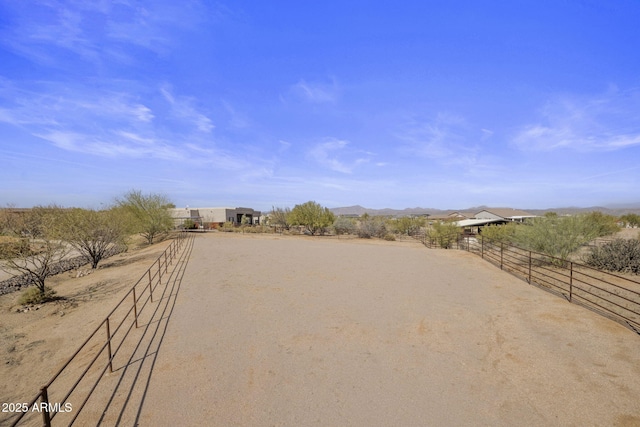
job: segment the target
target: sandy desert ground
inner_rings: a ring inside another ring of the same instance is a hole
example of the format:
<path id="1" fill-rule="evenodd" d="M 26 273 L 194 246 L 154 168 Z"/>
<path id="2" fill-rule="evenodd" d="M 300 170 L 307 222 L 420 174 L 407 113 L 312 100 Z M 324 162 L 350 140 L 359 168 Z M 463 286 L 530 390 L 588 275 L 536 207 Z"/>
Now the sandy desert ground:
<path id="1" fill-rule="evenodd" d="M 640 426 L 640 337 L 625 327 L 514 278 L 471 254 L 452 250 L 430 250 L 414 242 L 213 233 L 198 236 L 183 276 L 175 281 L 157 324 L 163 324 L 157 346 L 142 359 L 148 360 L 144 381 L 133 381 L 126 400 L 131 410 L 119 412 L 121 425 L 299 426 L 304 425 L 376 426 L 399 425 L 607 425 Z M 30 398 L 57 362 L 67 357 L 76 344 L 69 331 L 76 329 L 79 339 L 99 321 L 130 284 L 121 280 L 149 266 L 159 248 L 131 254 L 135 261 L 122 257 L 123 266 L 106 268 L 84 278 L 62 280 L 76 283 L 64 293 L 78 295 L 69 307 L 49 306 L 35 312 L 16 313 L 9 296 L 1 298 L 2 357 L 9 362 L 0 367 L 0 400 Z M 107 414 L 103 425 L 114 425 L 115 416 Z"/>
<path id="2" fill-rule="evenodd" d="M 127 252 L 102 261 L 97 270 L 91 271 L 90 265 L 49 278 L 47 282 L 63 299 L 38 306 L 33 306 L 27 311 L 17 303 L 20 292 L 0 296 L 0 399 L 0 403 L 28 402 L 49 379 L 61 365 L 68 358 L 140 276 L 165 249 L 170 244 L 169 240 L 139 250 L 134 248 Z M 9 413 L 0 413 L 0 426 L 8 417 Z M 79 271 L 86 275 L 79 277 Z"/>

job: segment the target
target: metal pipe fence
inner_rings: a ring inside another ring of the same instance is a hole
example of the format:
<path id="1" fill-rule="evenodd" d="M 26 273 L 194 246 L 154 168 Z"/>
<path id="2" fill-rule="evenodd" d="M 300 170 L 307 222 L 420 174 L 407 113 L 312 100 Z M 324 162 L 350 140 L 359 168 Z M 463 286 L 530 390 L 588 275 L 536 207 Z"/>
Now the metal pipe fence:
<path id="1" fill-rule="evenodd" d="M 112 373 L 118 369 L 118 361 L 126 364 L 127 356 L 125 342 L 132 332 L 151 322 L 154 314 L 152 308 L 155 293 L 157 303 L 163 298 L 164 290 L 157 288 L 167 286 L 170 275 L 169 266 L 186 251 L 184 249 L 191 245 L 194 236 L 181 231 L 166 249 L 142 275 L 109 313 L 97 326 L 88 337 L 25 407 L 29 410 L 21 412 L 11 423 L 12 427 L 25 422 L 35 422 L 35 416 L 40 415 L 44 426 L 50 426 L 55 417 L 65 414 L 63 422 L 73 426 L 107 372 Z M 81 401 L 79 405 L 75 404 L 69 407 L 72 397 L 76 402 Z"/>
<path id="2" fill-rule="evenodd" d="M 565 298 L 570 302 L 582 305 L 624 325 L 640 334 L 640 280 L 596 269 L 583 264 L 565 260 L 538 252 L 526 250 L 513 245 L 501 242 L 492 242 L 487 239 L 470 236 L 461 236 L 453 247 L 464 250 L 478 255 L 502 269 L 528 282 Z"/>

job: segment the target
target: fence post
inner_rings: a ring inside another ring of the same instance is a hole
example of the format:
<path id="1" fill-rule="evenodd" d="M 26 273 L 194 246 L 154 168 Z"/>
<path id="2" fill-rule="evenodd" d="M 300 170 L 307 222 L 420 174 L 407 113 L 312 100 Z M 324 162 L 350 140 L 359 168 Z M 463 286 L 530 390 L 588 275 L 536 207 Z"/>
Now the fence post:
<path id="1" fill-rule="evenodd" d="M 484 237 L 481 237 L 481 257 L 483 260 L 484 256 Z"/>
<path id="2" fill-rule="evenodd" d="M 135 286 L 133 289 L 133 305 L 134 311 L 135 325 L 137 329 L 138 327 L 138 322 L 137 303 L 136 295 Z"/>
<path id="3" fill-rule="evenodd" d="M 573 262 L 570 262 L 570 275 L 569 294 L 569 302 L 572 302 L 572 295 L 573 277 Z"/>
<path id="4" fill-rule="evenodd" d="M 109 358 L 109 372 L 111 373 L 113 372 L 112 365 L 112 351 L 111 342 L 110 327 L 109 320 L 108 316 L 105 320 L 106 325 L 107 337 L 108 356 Z"/>
<path id="5" fill-rule="evenodd" d="M 528 280 L 529 284 L 531 284 L 532 276 L 531 278 L 532 264 L 532 253 L 533 252 L 529 251 L 528 270 Z"/>
<path id="6" fill-rule="evenodd" d="M 159 280 L 159 284 L 162 284 L 162 280 L 161 265 L 161 258 L 158 258 L 158 268 Z"/>
<path id="7" fill-rule="evenodd" d="M 150 267 L 148 271 L 149 285 L 150 297 L 152 304 L 154 301 L 153 302 L 152 286 L 151 269 Z"/>
<path id="8" fill-rule="evenodd" d="M 49 404 L 47 386 L 43 386 L 41 389 L 41 402 L 45 404 L 43 408 L 39 408 L 42 410 L 43 422 L 45 427 L 50 427 L 51 425 L 51 420 L 49 412 Z"/>
<path id="9" fill-rule="evenodd" d="M 503 256 L 504 242 L 501 242 L 500 259 L 500 265 L 501 271 L 503 268 Z"/>
<path id="10" fill-rule="evenodd" d="M 167 254 L 166 250 L 164 253 L 165 270 L 165 273 L 167 273 L 168 269 Z"/>

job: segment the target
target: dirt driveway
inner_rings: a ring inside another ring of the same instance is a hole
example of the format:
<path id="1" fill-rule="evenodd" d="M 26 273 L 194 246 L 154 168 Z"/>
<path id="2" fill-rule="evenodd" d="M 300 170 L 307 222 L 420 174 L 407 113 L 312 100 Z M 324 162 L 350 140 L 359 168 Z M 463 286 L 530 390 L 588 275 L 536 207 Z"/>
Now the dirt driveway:
<path id="1" fill-rule="evenodd" d="M 429 250 L 416 243 L 241 235 L 219 233 L 198 237 L 154 369 L 139 420 L 142 426 L 206 425 L 215 426 L 295 426 L 550 425 L 640 425 L 640 336 L 616 323 L 526 284 L 476 257 L 463 251 Z"/>

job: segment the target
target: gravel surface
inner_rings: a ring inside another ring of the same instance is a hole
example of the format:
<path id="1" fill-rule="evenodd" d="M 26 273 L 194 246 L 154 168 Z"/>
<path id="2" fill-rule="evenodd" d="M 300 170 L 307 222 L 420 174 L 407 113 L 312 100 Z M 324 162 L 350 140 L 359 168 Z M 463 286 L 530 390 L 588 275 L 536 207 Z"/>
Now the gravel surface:
<path id="1" fill-rule="evenodd" d="M 416 243 L 214 233 L 197 238 L 140 405 L 137 422 L 142 426 L 206 425 L 211 426 L 383 426 L 455 425 L 529 426 L 552 425 L 640 425 L 640 336 L 620 325 L 523 282 L 472 255 L 461 251 L 429 250 Z"/>

